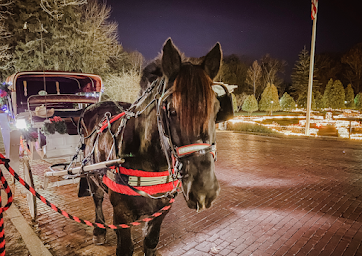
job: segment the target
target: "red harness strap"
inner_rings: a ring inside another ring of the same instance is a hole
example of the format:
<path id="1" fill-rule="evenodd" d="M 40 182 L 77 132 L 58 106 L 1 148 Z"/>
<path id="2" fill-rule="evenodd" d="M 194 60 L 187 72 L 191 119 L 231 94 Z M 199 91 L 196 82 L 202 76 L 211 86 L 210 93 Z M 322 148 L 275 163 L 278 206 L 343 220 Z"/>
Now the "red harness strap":
<path id="1" fill-rule="evenodd" d="M 150 172 L 139 170 L 128 169 L 124 167 L 120 166 L 121 167 L 111 167 L 111 169 L 117 169 L 117 172 L 128 176 L 145 177 L 162 177 L 169 176 L 169 171 L 157 172 Z M 154 195 L 160 193 L 165 193 L 173 190 L 174 187 L 178 185 L 178 180 L 162 184 L 147 186 L 133 186 L 138 190 L 143 191 L 151 195 Z M 142 196 L 130 188 L 129 186 L 116 183 L 116 182 L 105 175 L 103 178 L 103 183 L 109 188 L 113 191 L 119 193 L 127 195 L 136 196 Z"/>
<path id="2" fill-rule="evenodd" d="M 151 195 L 154 195 L 160 193 L 165 193 L 172 190 L 177 184 L 178 182 L 176 179 L 176 181 L 163 184 L 156 185 L 150 186 L 135 186 L 136 189 L 141 190 Z M 103 176 L 103 183 L 109 188 L 113 191 L 119 193 L 127 195 L 136 196 L 141 196 L 141 195 L 134 191 L 129 187 L 128 186 L 119 184 L 110 179 L 106 176 Z"/>
<path id="3" fill-rule="evenodd" d="M 158 172 L 149 172 L 138 170 L 128 169 L 124 167 L 120 166 L 117 171 L 122 174 L 130 176 L 143 177 L 157 177 L 168 176 L 169 174 L 169 172 L 168 171 Z"/>
<path id="4" fill-rule="evenodd" d="M 165 193 L 169 191 L 172 191 L 174 187 L 178 185 L 178 180 L 162 184 L 147 186 L 134 186 L 135 189 L 141 190 L 151 195 L 154 195 L 160 193 Z M 149 172 L 138 170 L 128 169 L 124 167 L 120 166 L 117 170 L 119 173 L 130 176 L 143 177 L 158 177 L 169 176 L 169 171 L 159 172 Z M 113 191 L 123 194 L 127 195 L 138 196 L 142 196 L 136 192 L 126 185 L 119 184 L 114 181 L 105 175 L 103 178 L 103 183 L 109 188 Z M 102 133 L 108 126 L 110 124 L 124 116 L 126 112 L 123 112 L 111 118 L 108 124 L 108 120 L 104 120 L 101 127 L 98 131 L 98 133 Z"/>
<path id="5" fill-rule="evenodd" d="M 123 112 L 113 117 L 109 122 L 110 123 L 112 123 L 120 118 L 125 115 L 125 112 Z M 102 126 L 99 130 L 98 133 L 102 133 L 104 129 L 106 129 L 108 126 L 108 122 L 106 119 L 104 122 L 103 120 Z"/>

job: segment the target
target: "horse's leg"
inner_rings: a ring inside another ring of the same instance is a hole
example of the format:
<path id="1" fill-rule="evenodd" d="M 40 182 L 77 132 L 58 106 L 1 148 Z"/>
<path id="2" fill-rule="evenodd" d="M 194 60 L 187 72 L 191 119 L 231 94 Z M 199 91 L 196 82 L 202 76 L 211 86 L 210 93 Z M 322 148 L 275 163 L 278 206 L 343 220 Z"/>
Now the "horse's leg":
<path id="1" fill-rule="evenodd" d="M 159 241 L 160 230 L 162 222 L 166 215 L 167 214 L 162 214 L 162 215 L 154 219 L 147 224 L 147 228 L 145 232 L 145 238 L 143 244 L 144 248 L 144 252 L 146 256 L 155 256 L 156 254 L 156 247 Z"/>
<path id="2" fill-rule="evenodd" d="M 130 223 L 136 220 L 138 216 L 134 216 L 133 212 L 129 210 L 126 204 L 123 204 L 123 200 L 121 198 L 118 193 L 113 193 L 110 190 L 110 199 L 113 206 L 113 215 L 114 225 L 121 224 L 125 224 Z M 131 228 L 126 228 L 124 229 L 117 229 L 116 232 L 117 237 L 117 241 L 116 256 L 133 256 L 134 246 L 131 236 Z"/>
<path id="3" fill-rule="evenodd" d="M 104 195 L 104 191 L 95 184 L 93 180 L 89 179 L 89 184 L 92 191 L 93 195 L 92 195 L 95 206 L 95 222 L 98 223 L 105 223 L 105 219 L 103 213 L 102 206 Z M 93 240 L 94 244 L 99 245 L 105 244 L 106 240 L 106 229 L 103 229 L 96 227 L 93 230 Z"/>

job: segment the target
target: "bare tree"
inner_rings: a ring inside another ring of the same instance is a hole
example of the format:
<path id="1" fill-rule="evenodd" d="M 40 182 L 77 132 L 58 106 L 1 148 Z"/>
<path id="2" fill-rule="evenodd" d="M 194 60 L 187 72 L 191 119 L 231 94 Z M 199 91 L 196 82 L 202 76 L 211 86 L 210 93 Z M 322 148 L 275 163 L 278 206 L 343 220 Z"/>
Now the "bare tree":
<path id="1" fill-rule="evenodd" d="M 280 60 L 272 58 L 269 54 L 266 54 L 261 60 L 262 78 L 263 82 L 262 84 L 263 88 L 263 91 L 267 84 L 271 84 L 276 85 L 274 86 L 278 88 L 281 83 L 282 85 L 283 79 L 279 77 L 279 73 L 284 73 L 284 69 L 286 65 L 286 63 L 284 60 Z"/>
<path id="2" fill-rule="evenodd" d="M 341 56 L 338 55 L 340 54 L 327 53 L 324 53 L 316 55 L 315 60 L 315 71 L 314 73 L 315 79 L 319 82 L 320 92 L 323 92 L 327 84 L 330 79 L 336 80 L 340 79 L 341 74 L 342 70 Z M 314 86 L 314 81 L 313 83 L 313 88 Z"/>
<path id="3" fill-rule="evenodd" d="M 235 101 L 234 105 L 235 103 L 234 109 L 237 113 L 238 112 L 242 109 L 243 104 L 245 100 L 248 96 L 244 91 L 243 93 L 239 94 L 235 94 Z"/>
<path id="4" fill-rule="evenodd" d="M 261 87 L 262 83 L 262 70 L 257 60 L 255 60 L 252 65 L 252 67 L 251 65 L 247 71 L 246 82 L 246 83 L 252 87 L 253 87 L 254 95 L 255 99 L 259 98 L 260 94 L 256 95 L 256 90 Z"/>
<path id="5" fill-rule="evenodd" d="M 30 40 L 22 44 L 18 44 L 16 54 L 17 58 L 16 67 L 17 70 L 31 69 L 38 69 L 42 63 L 38 61 L 40 55 L 44 60 L 44 68 L 69 71 L 77 71 L 95 73 L 102 75 L 106 74 L 110 69 L 109 59 L 115 60 L 121 58 L 125 58 L 122 46 L 118 43 L 117 23 L 108 21 L 110 16 L 111 8 L 104 3 L 100 3 L 95 0 L 88 0 L 86 4 L 82 4 L 82 1 L 57 1 L 51 2 L 59 7 L 63 7 L 64 17 L 58 15 L 54 18 L 52 13 L 46 12 L 47 17 L 41 20 L 41 24 L 42 30 L 36 30 L 38 36 L 34 37 Z M 39 27 L 39 21 L 33 21 Z M 42 44 L 42 50 L 38 47 Z"/>
<path id="6" fill-rule="evenodd" d="M 11 34 L 8 30 L 6 26 L 5 19 L 5 15 L 3 14 L 10 14 L 8 8 L 12 3 L 13 2 L 9 1 L 0 0 L 0 9 L 1 7 L 0 16 L 0 37 L 1 39 L 8 38 Z M 12 56 L 10 52 L 9 53 L 10 48 L 8 44 L 3 44 L 4 40 L 0 40 L 0 68 L 3 69 L 7 69 L 10 65 L 11 56 Z"/>
<path id="7" fill-rule="evenodd" d="M 134 70 L 130 70 L 130 71 L 117 75 L 110 74 L 104 77 L 104 94 L 108 100 L 112 100 L 126 102 L 134 102 L 136 99 L 140 88 L 139 84 L 141 77 L 140 73 Z"/>
<path id="8" fill-rule="evenodd" d="M 355 90 L 356 94 L 360 92 L 360 86 L 362 82 L 362 43 L 359 43 L 350 49 L 342 58 L 342 63 L 348 64 L 348 68 L 345 75 L 348 80 L 352 85 L 352 86 Z"/>
<path id="9" fill-rule="evenodd" d="M 128 60 L 129 58 L 129 62 L 131 65 L 131 69 L 135 70 L 136 71 L 141 72 L 142 70 L 143 65 L 145 61 L 145 59 L 143 55 L 139 52 L 138 51 L 134 51 L 134 52 L 129 53 Z"/>
<path id="10" fill-rule="evenodd" d="M 64 14 L 63 9 L 67 6 L 72 6 L 70 5 L 77 6 L 82 5 L 87 3 L 87 0 L 55 0 L 51 1 L 45 0 L 41 0 L 41 1 L 40 5 L 42 9 L 56 20 L 60 20 L 63 16 Z"/>

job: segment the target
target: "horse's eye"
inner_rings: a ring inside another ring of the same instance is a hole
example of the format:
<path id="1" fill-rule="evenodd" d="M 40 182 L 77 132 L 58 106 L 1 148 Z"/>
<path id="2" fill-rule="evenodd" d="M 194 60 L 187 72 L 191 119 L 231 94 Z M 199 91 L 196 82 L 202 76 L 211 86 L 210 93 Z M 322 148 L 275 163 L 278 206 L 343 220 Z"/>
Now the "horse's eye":
<path id="1" fill-rule="evenodd" d="M 177 114 L 176 110 L 174 109 L 170 109 L 170 116 L 176 116 Z"/>

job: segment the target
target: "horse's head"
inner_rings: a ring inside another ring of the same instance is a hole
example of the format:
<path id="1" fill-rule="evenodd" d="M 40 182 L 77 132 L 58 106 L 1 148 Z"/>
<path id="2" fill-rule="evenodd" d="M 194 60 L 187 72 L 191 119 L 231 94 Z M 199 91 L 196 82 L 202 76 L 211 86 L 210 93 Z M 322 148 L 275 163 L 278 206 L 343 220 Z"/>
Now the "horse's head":
<path id="1" fill-rule="evenodd" d="M 182 165 L 181 171 L 182 183 L 185 198 L 189 208 L 201 210 L 210 207 L 212 202 L 217 196 L 219 192 L 219 184 L 215 175 L 214 152 L 216 140 L 215 125 L 216 116 L 219 110 L 219 103 L 212 88 L 213 79 L 218 73 L 222 56 L 221 48 L 219 43 L 204 57 L 193 63 L 187 61 L 183 62 L 180 54 L 169 38 L 164 45 L 161 61 L 162 72 L 166 79 L 166 90 L 170 93 L 163 103 L 164 116 L 163 121 L 167 135 L 170 143 L 176 153 L 175 159 L 179 161 Z"/>

